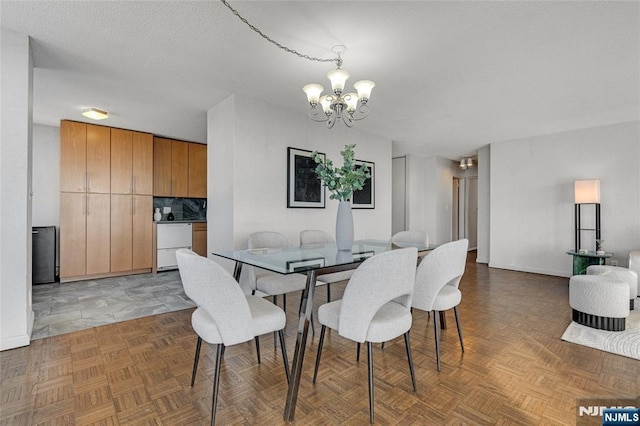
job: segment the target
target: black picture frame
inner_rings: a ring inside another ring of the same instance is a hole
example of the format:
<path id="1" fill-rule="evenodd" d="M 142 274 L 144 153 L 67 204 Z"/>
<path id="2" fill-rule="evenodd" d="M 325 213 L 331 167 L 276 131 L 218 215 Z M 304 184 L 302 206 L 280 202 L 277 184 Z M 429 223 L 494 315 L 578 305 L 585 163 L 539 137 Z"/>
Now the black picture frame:
<path id="1" fill-rule="evenodd" d="M 369 169 L 370 177 L 366 179 L 362 190 L 354 191 L 352 197 L 352 209 L 375 209 L 375 163 L 361 160 L 355 160 L 355 164 L 359 167 L 363 164 L 367 165 Z"/>
<path id="2" fill-rule="evenodd" d="M 325 208 L 325 187 L 315 173 L 315 169 L 317 165 L 311 157 L 312 151 L 289 147 L 287 149 L 287 208 Z M 326 157 L 325 153 L 318 153 L 325 159 Z"/>

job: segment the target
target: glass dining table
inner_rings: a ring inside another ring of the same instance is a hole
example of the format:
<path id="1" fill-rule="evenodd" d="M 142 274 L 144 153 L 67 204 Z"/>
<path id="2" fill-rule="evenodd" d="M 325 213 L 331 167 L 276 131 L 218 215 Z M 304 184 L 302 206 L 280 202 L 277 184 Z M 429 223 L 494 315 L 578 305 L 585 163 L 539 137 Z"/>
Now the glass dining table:
<path id="1" fill-rule="evenodd" d="M 416 244 L 393 244 L 388 241 L 380 240 L 358 240 L 353 243 L 352 250 L 339 251 L 334 243 L 307 245 L 303 247 L 279 248 L 259 248 L 229 251 L 219 251 L 211 253 L 217 256 L 235 261 L 234 278 L 239 280 L 243 265 L 248 265 L 281 274 L 290 274 L 295 273 L 306 274 L 307 278 L 301 301 L 302 310 L 299 321 L 296 343 L 284 413 L 284 421 L 293 421 L 294 417 L 309 327 L 311 323 L 311 319 L 316 280 L 318 276 L 343 271 L 356 269 L 363 261 L 372 256 L 395 249 L 406 247 L 417 247 L 419 259 L 436 247 Z"/>

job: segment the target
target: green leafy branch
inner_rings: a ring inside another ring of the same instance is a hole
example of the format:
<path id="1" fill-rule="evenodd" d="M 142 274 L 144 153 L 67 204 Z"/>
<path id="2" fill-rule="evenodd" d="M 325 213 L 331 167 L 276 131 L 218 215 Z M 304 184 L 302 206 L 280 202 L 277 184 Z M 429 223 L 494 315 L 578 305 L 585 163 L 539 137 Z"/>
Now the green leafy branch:
<path id="1" fill-rule="evenodd" d="M 318 164 L 315 170 L 316 175 L 321 179 L 322 183 L 331 192 L 330 199 L 336 199 L 342 201 L 350 201 L 354 191 L 358 190 L 362 190 L 365 182 L 371 175 L 366 164 L 356 167 L 353 148 L 357 145 L 353 144 L 348 144 L 340 153 L 343 158 L 343 166 L 339 168 L 335 167 L 330 159 L 323 160 L 316 150 L 311 154 L 311 158 Z"/>

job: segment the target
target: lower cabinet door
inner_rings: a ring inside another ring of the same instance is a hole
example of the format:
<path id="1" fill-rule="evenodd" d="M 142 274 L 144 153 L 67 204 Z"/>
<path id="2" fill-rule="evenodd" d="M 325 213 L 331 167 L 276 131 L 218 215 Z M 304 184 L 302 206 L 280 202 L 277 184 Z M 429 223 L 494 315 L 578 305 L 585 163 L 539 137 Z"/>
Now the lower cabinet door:
<path id="1" fill-rule="evenodd" d="M 82 193 L 60 193 L 60 279 L 86 275 L 86 194 Z"/>
<path id="2" fill-rule="evenodd" d="M 111 194 L 111 241 L 110 245 L 111 261 L 110 268 L 111 272 L 117 272 L 128 271 L 132 269 L 133 222 L 133 201 L 131 195 Z"/>
<path id="3" fill-rule="evenodd" d="M 87 194 L 86 213 L 86 218 L 87 222 L 86 231 L 87 238 L 86 243 L 86 274 L 100 274 L 110 272 L 110 248 L 111 244 L 110 231 L 111 230 L 110 221 L 111 214 L 110 207 L 110 194 Z"/>
<path id="4" fill-rule="evenodd" d="M 153 260 L 153 196 L 133 195 L 133 242 L 132 265 L 134 270 L 151 268 Z"/>

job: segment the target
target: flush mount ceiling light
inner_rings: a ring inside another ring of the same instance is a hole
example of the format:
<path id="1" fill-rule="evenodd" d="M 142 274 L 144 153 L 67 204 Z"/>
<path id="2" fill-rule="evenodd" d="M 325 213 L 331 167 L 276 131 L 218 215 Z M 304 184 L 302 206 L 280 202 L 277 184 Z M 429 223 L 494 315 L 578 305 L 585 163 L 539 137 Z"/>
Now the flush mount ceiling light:
<path id="1" fill-rule="evenodd" d="M 329 72 L 327 76 L 331 82 L 332 94 L 321 96 L 324 89 L 320 84 L 307 84 L 303 88 L 311 108 L 307 115 L 314 121 L 326 122 L 328 128 L 332 128 L 336 122 L 340 119 L 349 127 L 353 126 L 354 121 L 364 119 L 369 113 L 368 103 L 372 90 L 375 86 L 375 82 L 368 80 L 361 80 L 354 83 L 354 87 L 357 92 L 343 93 L 346 80 L 351 76 L 348 72 L 341 69 L 342 61 L 341 55 L 346 51 L 346 47 L 342 45 L 334 46 L 331 50 L 336 54 L 336 58 L 322 58 L 312 57 L 300 53 L 283 45 L 272 39 L 250 23 L 243 17 L 225 0 L 220 1 L 246 25 L 265 39 L 279 48 L 306 60 L 321 62 L 334 62 L 338 68 Z M 323 107 L 318 109 L 318 104 Z"/>
<path id="2" fill-rule="evenodd" d="M 108 118 L 108 113 L 105 111 L 95 108 L 88 108 L 83 110 L 82 115 L 88 118 L 96 120 L 102 120 Z"/>

